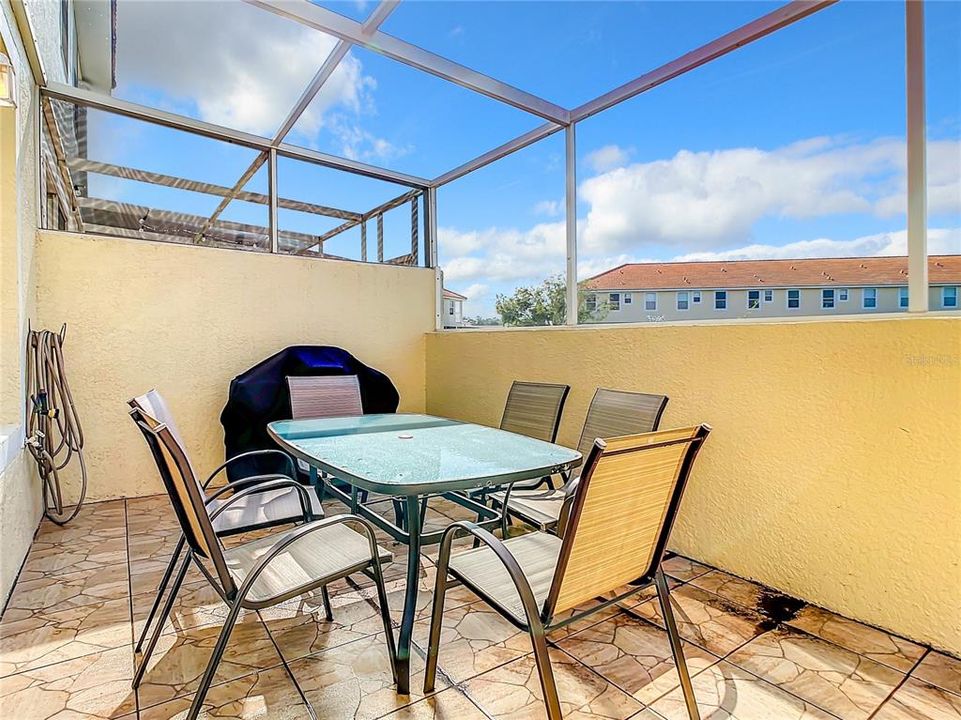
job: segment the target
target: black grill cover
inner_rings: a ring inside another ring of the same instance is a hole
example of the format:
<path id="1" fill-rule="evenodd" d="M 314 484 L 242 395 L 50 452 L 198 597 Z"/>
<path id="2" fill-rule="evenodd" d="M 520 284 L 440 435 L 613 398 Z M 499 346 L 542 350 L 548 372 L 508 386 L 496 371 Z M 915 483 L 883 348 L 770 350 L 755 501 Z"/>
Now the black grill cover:
<path id="1" fill-rule="evenodd" d="M 227 403 L 221 414 L 221 423 L 224 428 L 226 459 L 247 451 L 278 447 L 267 433 L 266 426 L 271 421 L 291 418 L 289 394 L 286 376 L 357 375 L 365 414 L 392 413 L 396 411 L 400 395 L 387 375 L 363 364 L 342 348 L 327 346 L 291 346 L 257 364 L 231 381 Z M 262 458 L 244 459 L 228 466 L 228 478 L 232 481 L 258 474 L 282 472 L 284 465 L 279 459 L 269 456 Z"/>

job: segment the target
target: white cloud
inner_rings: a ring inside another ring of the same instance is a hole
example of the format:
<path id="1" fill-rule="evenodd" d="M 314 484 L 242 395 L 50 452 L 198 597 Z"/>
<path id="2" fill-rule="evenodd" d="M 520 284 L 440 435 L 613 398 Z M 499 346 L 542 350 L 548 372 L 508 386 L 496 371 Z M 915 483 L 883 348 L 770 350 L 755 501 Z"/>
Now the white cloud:
<path id="1" fill-rule="evenodd" d="M 724 251 L 687 253 L 672 258 L 677 261 L 739 260 L 752 259 L 780 259 L 834 257 L 880 256 L 907 255 L 907 230 L 889 232 L 863 236 L 848 240 L 838 240 L 823 238 L 794 242 L 779 246 L 760 244 L 754 244 Z M 928 228 L 928 249 L 930 254 L 961 254 L 961 228 Z"/>
<path id="2" fill-rule="evenodd" d="M 565 204 L 563 200 L 544 200 L 535 204 L 533 208 L 534 214 L 550 217 L 556 217 L 562 214 L 564 211 Z"/>
<path id="3" fill-rule="evenodd" d="M 588 166 L 596 172 L 600 173 L 620 167 L 626 164 L 632 151 L 632 150 L 622 148 L 616 144 L 607 145 L 587 154 L 584 159 Z"/>
<path id="4" fill-rule="evenodd" d="M 277 130 L 334 47 L 336 39 L 246 3 L 152 0 L 119 3 L 117 14 L 117 74 L 122 93 L 146 95 L 149 102 L 232 128 L 270 137 Z M 297 130 L 313 144 L 322 130 L 331 132 L 347 156 L 358 159 L 389 160 L 408 152 L 410 148 L 400 148 L 359 128 L 359 116 L 374 113 L 375 79 L 365 74 L 360 59 L 348 53 L 297 122 Z"/>
<path id="5" fill-rule="evenodd" d="M 634 164 L 606 172 L 582 182 L 579 193 L 590 206 L 582 236 L 582 246 L 588 253 L 614 254 L 651 246 L 667 246 L 679 249 L 715 247 L 750 242 L 755 223 L 763 217 L 803 219 L 846 213 L 869 213 L 882 218 L 898 214 L 903 206 L 905 151 L 902 140 L 883 139 L 868 143 L 852 143 L 830 138 L 813 138 L 770 151 L 743 148 L 697 153 L 684 150 L 665 160 Z M 961 212 L 961 143 L 954 141 L 932 142 L 929 151 L 931 212 Z"/>
<path id="6" fill-rule="evenodd" d="M 561 222 L 539 224 L 526 231 L 510 228 L 489 228 L 485 230 L 463 233 L 451 228 L 438 228 L 439 248 L 443 254 L 442 263 L 446 279 L 450 282 L 467 282 L 483 279 L 489 282 L 504 281 L 538 281 L 549 275 L 563 270 L 566 254 L 565 225 Z"/>

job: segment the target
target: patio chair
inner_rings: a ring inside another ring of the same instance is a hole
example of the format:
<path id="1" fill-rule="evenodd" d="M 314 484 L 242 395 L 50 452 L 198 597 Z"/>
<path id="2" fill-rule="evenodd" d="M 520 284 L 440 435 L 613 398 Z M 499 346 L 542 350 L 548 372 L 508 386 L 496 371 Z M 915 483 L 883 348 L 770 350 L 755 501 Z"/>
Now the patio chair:
<path id="1" fill-rule="evenodd" d="M 332 376 L 287 376 L 292 419 L 325 418 L 364 415 L 359 383 L 357 375 L 334 375 Z M 304 473 L 310 473 L 310 467 L 302 460 L 297 459 L 298 467 Z M 361 503 L 367 502 L 368 494 L 366 490 L 358 489 L 358 495 Z"/>
<path id="2" fill-rule="evenodd" d="M 216 468 L 201 485 L 205 491 L 212 481 L 233 462 L 252 457 L 272 454 L 281 457 L 287 466 L 288 475 L 274 474 L 251 476 L 225 485 L 205 497 L 205 502 L 210 512 L 217 514 L 213 524 L 214 533 L 223 537 L 260 529 L 302 521 L 304 514 L 301 502 L 302 491 L 289 485 L 277 485 L 274 481 L 294 479 L 297 475 L 291 457 L 279 449 L 251 451 L 234 456 Z M 144 395 L 128 401 L 135 423 L 140 415 L 146 415 L 163 424 L 180 447 L 185 447 L 182 438 L 162 396 L 154 389 Z M 186 537 L 181 535 L 159 584 L 155 599 L 135 647 L 135 652 L 140 652 L 174 571 L 186 544 Z M 309 504 L 308 509 L 311 517 L 324 517 L 323 508 L 314 488 L 306 488 Z M 236 499 L 222 497 L 228 492 L 254 486 L 261 486 L 261 490 Z M 328 619 L 332 619 L 332 612 L 327 591 L 324 587 L 322 595 Z M 175 597 L 178 587 L 171 590 L 171 597 Z"/>
<path id="3" fill-rule="evenodd" d="M 597 388 L 587 413 L 577 449 L 586 458 L 596 438 L 607 438 L 656 431 L 668 400 L 666 396 L 609 389 Z M 576 476 L 568 479 L 563 488 L 531 489 L 518 488 L 493 493 L 489 496 L 495 505 L 506 506 L 502 516 L 503 537 L 507 538 L 507 526 L 512 515 L 543 531 L 550 531 L 556 527 L 565 500 L 570 502 L 577 483 Z"/>
<path id="4" fill-rule="evenodd" d="M 570 385 L 514 381 L 509 391 L 500 425 L 500 429 L 524 435 L 549 442 L 555 442 L 563 409 L 570 389 Z"/>
<path id="5" fill-rule="evenodd" d="M 465 520 L 451 525 L 442 536 L 437 567 L 424 686 L 425 693 L 434 690 L 442 618 L 449 575 L 472 590 L 514 626 L 530 632 L 536 665 L 549 720 L 561 720 L 562 711 L 548 653 L 546 635 L 654 584 L 689 715 L 694 720 L 700 719 L 671 605 L 670 591 L 660 565 L 689 475 L 697 453 L 711 430 L 705 425 L 595 441 L 586 461 L 569 517 L 562 517 L 563 537 L 537 531 L 502 541 L 474 523 Z M 459 531 L 472 535 L 482 545 L 451 556 L 452 541 Z M 584 610 L 582 605 L 614 591 L 613 596 Z"/>
<path id="6" fill-rule="evenodd" d="M 266 482 L 234 484 L 235 493 L 215 508 L 203 492 L 176 432 L 162 420 L 166 412 L 155 404 L 156 394 L 131 400 L 133 418 L 149 445 L 189 548 L 177 574 L 156 629 L 131 685 L 138 688 L 165 619 L 169 616 L 175 596 L 192 562 L 230 609 L 186 717 L 196 719 L 241 610 L 262 610 L 316 589 L 360 571 L 374 579 L 394 679 L 396 683 L 395 648 L 381 565 L 393 559 L 390 553 L 377 545 L 373 528 L 365 519 L 348 514 L 313 521 L 310 489 L 291 478 L 277 478 Z M 302 525 L 225 550 L 215 527 L 219 518 L 251 496 L 283 489 L 294 496 L 300 506 Z M 357 525 L 359 532 L 350 528 L 348 524 Z"/>
<path id="7" fill-rule="evenodd" d="M 555 442 L 564 406 L 571 386 L 562 384 L 525 382 L 514 380 L 508 394 L 500 425 L 501 430 L 512 432 L 548 442 Z M 549 476 L 536 481 L 523 483 L 519 487 L 533 489 L 545 484 L 553 489 L 552 480 Z M 479 499 L 483 502 L 497 487 L 474 490 L 468 493 L 470 497 Z M 421 524 L 425 521 L 429 498 L 425 497 L 421 502 Z"/>

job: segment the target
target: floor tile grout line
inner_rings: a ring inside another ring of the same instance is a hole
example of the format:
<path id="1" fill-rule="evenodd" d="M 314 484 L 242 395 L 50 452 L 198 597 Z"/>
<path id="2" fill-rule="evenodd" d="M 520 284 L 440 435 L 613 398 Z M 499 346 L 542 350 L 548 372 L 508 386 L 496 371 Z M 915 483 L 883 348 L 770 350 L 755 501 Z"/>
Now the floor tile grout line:
<path id="1" fill-rule="evenodd" d="M 279 662 L 263 667 L 251 670 L 218 682 L 213 682 L 208 690 L 209 696 L 209 690 L 256 675 L 281 668 L 283 664 L 282 658 Z M 192 700 L 195 694 L 194 692 L 187 691 L 157 702 L 150 703 L 140 708 L 140 712 L 158 707 L 164 704 L 178 700 Z M 143 685 L 149 684 L 148 675 L 144 675 Z M 185 683 L 181 683 L 182 686 L 187 686 L 191 680 Z M 202 673 L 195 678 L 199 681 Z"/>
<path id="2" fill-rule="evenodd" d="M 42 511 L 34 531 L 27 551 L 15 576 L 8 595 L 0 609 L 0 622 L 5 615 L 15 591 L 20 582 L 21 577 L 27 561 L 38 539 L 46 516 Z M 99 501 L 91 503 L 84 503 L 88 506 L 111 501 Z M 126 506 L 126 498 L 123 501 L 124 509 Z M 63 528 L 68 526 L 60 526 Z"/>
<path id="3" fill-rule="evenodd" d="M 800 627 L 793 625 L 788 621 L 770 621 L 775 623 L 774 627 L 764 633 L 777 629 L 788 629 L 797 633 L 828 644 L 899 673 L 906 674 L 914 671 L 916 664 L 908 671 L 901 670 L 885 663 Z M 801 600 L 808 606 L 823 610 L 839 617 L 875 630 L 891 637 L 901 639 L 919 647 L 924 651 L 920 657 L 924 657 L 934 649 L 930 646 L 893 633 L 876 626 L 849 618 L 807 601 Z M 760 611 L 695 584 L 690 581 L 681 581 L 685 585 L 689 585 L 701 591 L 744 609 L 748 610 L 768 620 Z M 744 581 L 757 585 L 763 589 L 768 587 L 754 581 L 748 580 L 716 568 L 712 571 L 725 573 Z M 735 649 L 732 653 L 742 648 L 747 644 L 757 639 L 759 635 Z"/>
<path id="4" fill-rule="evenodd" d="M 829 710 L 817 702 L 802 697 L 767 678 L 729 659 L 730 656 L 742 649 L 747 645 L 771 631 L 772 630 L 768 630 L 736 648 L 726 655 L 722 660 L 728 664 L 787 695 L 788 695 L 806 704 L 814 707 L 833 718 L 837 718 L 837 720 L 845 720 L 834 712 Z"/>
<path id="5" fill-rule="evenodd" d="M 902 640 L 920 648 L 924 651 L 920 657 L 924 657 L 930 651 L 936 651 L 931 645 L 904 636 L 873 624 L 851 618 L 810 601 L 799 598 L 757 581 L 743 577 L 717 567 L 707 566 L 711 568 L 708 572 L 680 582 L 717 597 L 728 602 L 764 616 L 756 607 L 750 607 L 738 601 L 698 585 L 694 581 L 700 579 L 713 572 L 722 573 L 743 582 L 756 586 L 760 589 L 772 591 L 803 603 L 805 607 L 812 607 L 845 620 L 868 628 L 893 638 Z M 792 624 L 788 621 L 776 621 L 778 626 L 784 626 L 801 633 L 823 641 L 899 672 L 906 672 L 831 640 Z"/>
<path id="6" fill-rule="evenodd" d="M 918 668 L 923 661 L 932 651 L 929 648 L 915 663 L 909 671 L 904 675 L 900 681 L 882 701 L 867 718 L 867 720 L 872 720 L 880 711 L 908 681 L 912 677 L 912 673 Z"/>
<path id="7" fill-rule="evenodd" d="M 259 609 L 255 611 L 260 620 L 264 625 L 270 640 L 281 659 L 282 666 L 284 670 L 306 707 L 311 720 L 318 720 L 318 717 L 304 691 L 301 687 L 289 665 L 285 656 L 262 615 Z"/>

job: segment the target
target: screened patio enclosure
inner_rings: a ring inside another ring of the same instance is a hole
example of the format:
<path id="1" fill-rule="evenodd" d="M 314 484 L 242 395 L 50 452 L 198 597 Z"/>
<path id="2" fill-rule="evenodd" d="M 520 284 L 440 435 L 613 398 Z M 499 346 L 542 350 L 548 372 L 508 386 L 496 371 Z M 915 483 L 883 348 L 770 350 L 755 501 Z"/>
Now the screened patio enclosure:
<path id="1" fill-rule="evenodd" d="M 510 237 L 490 262 L 509 266 L 513 252 L 530 263 L 543 252 L 545 271 L 563 280 L 565 308 L 578 307 L 578 281 L 606 267 L 593 258 L 593 215 L 601 215 L 593 197 L 587 221 L 577 213 L 590 186 L 578 187 L 578 130 L 584 126 L 593 140 L 607 119 L 658 87 L 682 86 L 691 72 L 816 21 L 822 13 L 849 13 L 837 23 L 852 30 L 882 7 L 889 16 L 893 5 L 802 1 L 786 3 L 539 3 L 534 12 L 520 12 L 515 3 L 463 4 L 472 32 L 437 24 L 434 3 L 383 2 L 375 5 L 254 0 L 241 3 L 132 3 L 119 1 L 76 5 L 76 27 L 62 27 L 61 46 L 49 41 L 39 47 L 43 72 L 41 131 L 45 228 L 315 257 L 450 269 L 452 277 L 478 277 L 479 257 L 461 257 L 463 233 L 439 237 L 437 220 L 452 186 L 451 207 L 475 206 L 478 218 L 486 207 L 492 223 L 509 223 L 509 192 L 472 191 L 471 177 L 500 160 L 508 174 L 533 162 L 523 151 L 539 146 L 550 165 L 553 222 L 512 244 Z M 898 203 L 904 203 L 910 310 L 927 310 L 926 153 L 924 22 L 921 3 L 907 2 L 898 52 L 906 77 L 885 76 L 885 96 L 908 97 L 904 132 L 906 168 Z M 576 45 L 551 43 L 551 35 L 580 23 L 612 40 L 603 53 L 579 53 Z M 170 31 L 175 20 L 200 27 L 214 45 L 232 48 L 217 52 Z M 35 4 L 27 3 L 27 16 L 37 25 L 51 21 Z M 440 285 L 438 281 L 437 326 L 443 327 Z M 566 312 L 566 323 L 578 324 L 578 313 Z"/>

